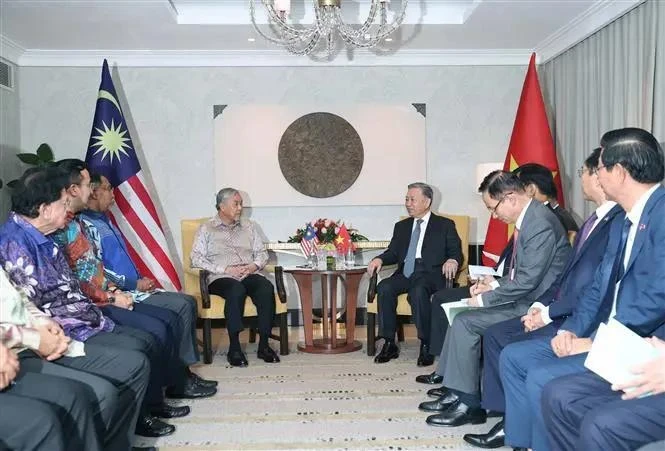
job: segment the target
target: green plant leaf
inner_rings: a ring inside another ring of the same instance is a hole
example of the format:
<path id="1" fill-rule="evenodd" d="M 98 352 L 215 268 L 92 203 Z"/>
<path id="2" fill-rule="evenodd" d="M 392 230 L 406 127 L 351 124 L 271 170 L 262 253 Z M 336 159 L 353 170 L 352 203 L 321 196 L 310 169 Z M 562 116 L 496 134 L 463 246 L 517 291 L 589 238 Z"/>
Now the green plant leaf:
<path id="1" fill-rule="evenodd" d="M 49 162 L 53 161 L 54 157 L 53 151 L 52 150 L 50 146 L 46 143 L 42 143 L 38 148 L 36 152 L 36 154 L 42 162 Z"/>
<path id="2" fill-rule="evenodd" d="M 18 153 L 17 156 L 21 162 L 31 165 L 38 165 L 40 161 L 40 157 L 36 154 L 28 153 Z"/>

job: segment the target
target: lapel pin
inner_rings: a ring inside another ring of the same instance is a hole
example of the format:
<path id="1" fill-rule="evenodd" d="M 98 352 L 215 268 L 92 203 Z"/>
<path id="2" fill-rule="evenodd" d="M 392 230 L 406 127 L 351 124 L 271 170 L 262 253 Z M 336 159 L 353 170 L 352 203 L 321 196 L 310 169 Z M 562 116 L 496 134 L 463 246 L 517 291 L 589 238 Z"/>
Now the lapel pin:
<path id="1" fill-rule="evenodd" d="M 646 224 L 642 223 L 641 223 L 638 228 L 638 230 L 640 230 L 641 231 L 646 229 Z"/>

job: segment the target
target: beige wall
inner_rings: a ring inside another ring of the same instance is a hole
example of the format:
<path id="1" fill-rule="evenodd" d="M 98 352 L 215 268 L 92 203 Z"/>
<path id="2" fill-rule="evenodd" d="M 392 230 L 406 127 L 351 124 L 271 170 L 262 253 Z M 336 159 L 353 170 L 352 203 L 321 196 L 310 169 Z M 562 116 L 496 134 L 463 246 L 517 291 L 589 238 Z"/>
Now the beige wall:
<path id="1" fill-rule="evenodd" d="M 525 73 L 525 66 L 454 66 L 448 67 L 216 68 L 121 68 L 112 72 L 131 131 L 145 171 L 154 183 L 173 248 L 180 249 L 179 219 L 213 215 L 216 186 L 213 165 L 214 139 L 212 106 L 216 104 L 250 105 L 254 104 L 427 103 L 427 179 L 442 196 L 437 208 L 441 211 L 474 216 L 471 241 L 483 241 L 487 214 L 476 193 L 475 167 L 478 163 L 504 160 Z M 34 150 L 40 142 L 49 142 L 58 157 L 83 157 L 87 146 L 100 74 L 100 68 L 25 67 L 20 70 L 20 125 L 20 142 L 24 149 Z M 396 217 L 403 214 L 402 197 L 398 195 L 393 206 L 316 207 L 255 207 L 248 213 L 261 224 L 269 240 L 284 240 L 306 221 L 316 217 L 330 217 L 350 222 L 373 240 L 389 238 Z M 376 184 L 391 184 L 390 179 L 377 179 Z M 252 186 L 236 187 L 251 193 Z M 260 134 L 260 124 L 253 124 Z"/>

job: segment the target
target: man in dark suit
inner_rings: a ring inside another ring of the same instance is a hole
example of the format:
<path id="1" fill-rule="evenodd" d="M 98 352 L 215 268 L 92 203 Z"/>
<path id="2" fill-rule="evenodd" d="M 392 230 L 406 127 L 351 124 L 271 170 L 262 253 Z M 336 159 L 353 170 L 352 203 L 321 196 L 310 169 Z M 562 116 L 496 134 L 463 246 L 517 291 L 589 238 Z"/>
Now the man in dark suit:
<path id="1" fill-rule="evenodd" d="M 544 166 L 536 163 L 525 163 L 512 171 L 524 183 L 527 194 L 534 199 L 548 206 L 555 214 L 567 232 L 569 238 L 574 237 L 579 228 L 571 214 L 557 203 L 557 188 L 551 170 Z M 430 352 L 435 355 L 440 353 L 449 324 L 444 312 L 440 307 L 441 302 L 454 302 L 470 296 L 469 287 L 457 287 L 455 288 L 446 288 L 435 293 L 432 299 Z M 508 266 L 505 262 L 510 262 L 514 245 L 512 237 L 502 252 L 494 268 L 503 277 L 507 276 Z M 433 376 L 427 379 L 433 383 L 440 383 L 441 379 Z"/>
<path id="2" fill-rule="evenodd" d="M 600 322 L 612 317 L 643 337 L 654 335 L 662 337 L 665 332 L 665 283 L 662 277 L 665 260 L 665 189 L 660 185 L 665 173 L 663 152 L 655 138 L 643 129 L 627 128 L 606 132 L 601 141 L 601 160 L 597 170 L 599 181 L 608 198 L 615 200 L 626 213 L 618 216 L 611 225 L 608 242 L 601 266 L 595 274 L 593 284 L 585 289 L 572 316 L 566 319 L 553 339 L 544 338 L 511 344 L 505 348 L 501 354 L 499 367 L 506 398 L 505 430 L 507 443 L 513 446 L 530 447 L 540 450 L 549 449 L 543 416 L 550 414 L 541 410 L 541 397 L 544 385 L 557 377 L 585 372 L 584 363 L 594 332 Z M 570 407 L 584 411 L 586 403 L 579 403 Z"/>
<path id="3" fill-rule="evenodd" d="M 528 196 L 523 182 L 513 173 L 502 171 L 494 171 L 485 178 L 479 188 L 488 210 L 496 217 L 506 223 L 515 225 L 514 239 L 515 247 L 510 260 L 508 275 L 499 281 L 479 283 L 470 288 L 469 306 L 478 308 L 459 313 L 452 323 L 445 340 L 436 373 L 443 378 L 444 385 L 437 400 L 419 404 L 420 410 L 439 413 L 427 417 L 427 423 L 434 426 L 456 426 L 468 423 L 485 423 L 486 413 L 480 406 L 480 339 L 486 328 L 501 321 L 525 314 L 530 304 L 545 293 L 563 270 L 571 250 L 566 233 L 556 216 L 549 208 Z"/>
<path id="4" fill-rule="evenodd" d="M 424 183 L 411 183 L 408 188 L 404 204 L 410 217 L 396 223 L 388 249 L 369 263 L 367 271 L 372 274 L 384 265 L 398 264 L 397 270 L 388 278 L 381 281 L 377 286 L 378 299 L 379 335 L 384 341 L 381 351 L 375 358 L 375 363 L 385 363 L 399 356 L 399 349 L 395 342 L 397 319 L 396 309 L 398 295 L 407 292 L 421 344 L 417 363 L 419 367 L 433 364 L 434 357 L 429 353 L 430 311 L 430 295 L 445 285 L 446 278 L 453 279 L 462 261 L 461 242 L 453 221 L 436 215 L 430 212 L 433 194 L 432 188 Z"/>
<path id="5" fill-rule="evenodd" d="M 634 379 L 622 385 L 611 386 L 604 380 L 591 372 L 584 372 L 562 377 L 554 380 L 545 386 L 542 399 L 542 409 L 548 413 L 544 418 L 546 424 L 549 441 L 553 450 L 567 450 L 571 449 L 598 450 L 636 449 L 646 444 L 661 441 L 654 444 L 653 451 L 665 449 L 665 406 L 665 341 L 652 336 L 648 341 L 659 351 L 660 355 L 636 369 Z"/>
<path id="6" fill-rule="evenodd" d="M 594 273 L 601 263 L 607 243 L 611 221 L 623 210 L 616 203 L 608 200 L 600 185 L 596 171 L 599 161 L 601 149 L 596 147 L 577 174 L 581 177 L 584 198 L 595 203 L 597 208 L 584 223 L 581 232 L 577 234 L 573 246 L 574 250 L 563 272 L 554 284 L 529 309 L 526 315 L 520 318 L 515 318 L 490 326 L 483 335 L 482 407 L 487 410 L 498 412 L 505 412 L 504 394 L 499 375 L 499 357 L 503 348 L 511 343 L 532 339 L 536 337 L 553 337 L 565 319 L 572 314 L 575 305 L 584 288 L 592 282 Z M 484 448 L 496 448 L 504 445 L 504 432 L 503 421 L 499 421 L 487 434 L 466 434 L 463 439 L 473 445 Z"/>

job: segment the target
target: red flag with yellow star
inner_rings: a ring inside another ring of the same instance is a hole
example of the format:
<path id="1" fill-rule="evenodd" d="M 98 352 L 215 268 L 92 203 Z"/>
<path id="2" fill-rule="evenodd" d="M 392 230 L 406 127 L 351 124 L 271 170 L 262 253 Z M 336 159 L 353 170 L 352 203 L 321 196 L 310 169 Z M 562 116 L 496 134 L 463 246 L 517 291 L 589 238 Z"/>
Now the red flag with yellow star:
<path id="1" fill-rule="evenodd" d="M 550 129 L 535 64 L 535 53 L 533 53 L 528 67 L 517 111 L 510 142 L 503 169 L 510 172 L 521 165 L 528 163 L 537 163 L 547 167 L 552 171 L 558 192 L 558 201 L 563 207 L 564 199 L 559 168 L 554 143 Z M 512 233 L 513 227 L 506 224 L 495 218 L 491 218 L 489 224 L 483 248 L 483 264 L 487 266 L 494 266 Z"/>
<path id="2" fill-rule="evenodd" d="M 345 225 L 342 224 L 336 237 L 334 241 L 336 247 L 338 251 L 342 253 L 346 253 L 349 249 L 353 249 L 353 244 L 349 233 Z"/>

